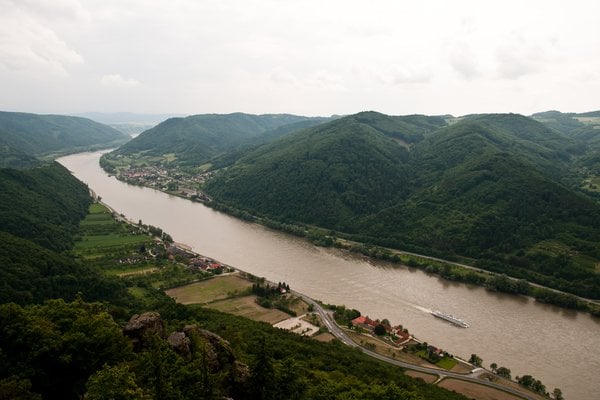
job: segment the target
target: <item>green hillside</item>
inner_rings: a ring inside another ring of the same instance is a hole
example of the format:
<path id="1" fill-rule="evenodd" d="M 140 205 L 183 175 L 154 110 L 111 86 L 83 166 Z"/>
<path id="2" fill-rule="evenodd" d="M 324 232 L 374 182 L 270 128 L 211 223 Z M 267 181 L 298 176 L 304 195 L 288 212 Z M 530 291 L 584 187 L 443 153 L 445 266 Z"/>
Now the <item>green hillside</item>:
<path id="1" fill-rule="evenodd" d="M 207 192 L 226 204 L 287 222 L 308 223 L 350 234 L 357 240 L 447 257 L 466 256 L 481 259 L 482 266 L 553 286 L 585 296 L 600 298 L 600 277 L 595 270 L 600 258 L 600 205 L 572 191 L 559 182 L 569 172 L 578 151 L 577 141 L 524 116 L 509 114 L 472 115 L 444 128 L 424 132 L 398 140 L 402 127 L 397 118 L 374 113 L 362 113 L 286 136 L 254 151 L 217 175 L 204 186 Z M 561 251 L 547 250 L 547 243 Z M 407 151 L 405 141 L 413 139 Z"/>
<path id="2" fill-rule="evenodd" d="M 403 119 L 370 112 L 365 112 L 294 133 L 261 147 L 240 160 L 219 178 L 208 183 L 206 191 L 238 207 L 252 210 L 286 222 L 299 221 L 348 232 L 356 231 L 356 219 L 390 206 L 405 198 L 409 192 L 412 174 L 408 165 L 409 153 L 405 146 L 422 138 L 428 127 L 437 126 L 444 123 L 433 117 L 431 122 L 418 120 L 419 126 Z"/>
<path id="3" fill-rule="evenodd" d="M 75 178 L 63 167 L 56 163 L 26 170 L 0 169 L 0 302 L 15 302 L 21 304 L 37 303 L 49 298 L 57 298 L 74 299 L 78 293 L 85 293 L 87 299 L 94 300 L 122 299 L 125 294 L 125 290 L 122 284 L 106 279 L 86 266 L 76 261 L 66 253 L 73 245 L 75 236 L 79 229 L 79 222 L 86 214 L 91 201 L 87 187 Z"/>
<path id="4" fill-rule="evenodd" d="M 562 113 L 558 111 L 550 111 L 534 114 L 532 117 L 549 127 L 570 137 L 578 141 L 580 150 L 578 153 L 580 156 L 575 163 L 578 174 L 575 178 L 575 182 L 574 186 L 579 186 L 582 191 L 593 198 L 600 199 L 600 111 L 577 114 L 573 113 Z"/>
<path id="5" fill-rule="evenodd" d="M 0 140 L 0 168 L 14 168 L 18 169 L 29 168 L 37 166 L 41 163 L 39 160 L 32 156 L 26 154 L 7 145 L 2 144 Z"/>
<path id="6" fill-rule="evenodd" d="M 22 238 L 28 239 L 48 249 L 60 251 L 70 248 L 72 244 L 72 237 L 78 229 L 79 221 L 86 215 L 90 199 L 89 191 L 86 186 L 71 176 L 67 170 L 57 163 L 28 170 L 0 169 L 0 225 L 2 230 Z"/>
<path id="7" fill-rule="evenodd" d="M 532 118 L 542 123 L 548 127 L 576 139 L 588 142 L 600 136 L 600 130 L 595 127 L 600 127 L 600 112 L 593 112 L 580 114 L 566 113 L 562 113 L 558 111 L 549 111 L 533 114 Z"/>
<path id="8" fill-rule="evenodd" d="M 85 118 L 55 115 L 44 115 L 10 112 L 0 112 L 0 143 L 26 154 L 33 156 L 40 157 L 99 148 L 105 148 L 121 144 L 128 139 L 125 135 L 109 127 Z"/>
<path id="9" fill-rule="evenodd" d="M 120 156 L 131 156 L 154 157 L 151 161 L 158 162 L 166 161 L 181 166 L 199 166 L 212 158 L 228 151 L 233 151 L 241 147 L 263 142 L 269 138 L 279 136 L 303 126 L 322 122 L 322 118 L 312 118 L 283 114 L 252 115 L 240 113 L 223 115 L 215 114 L 196 115 L 183 118 L 171 118 L 144 132 L 112 153 L 107 155 L 103 158 L 109 161 Z"/>

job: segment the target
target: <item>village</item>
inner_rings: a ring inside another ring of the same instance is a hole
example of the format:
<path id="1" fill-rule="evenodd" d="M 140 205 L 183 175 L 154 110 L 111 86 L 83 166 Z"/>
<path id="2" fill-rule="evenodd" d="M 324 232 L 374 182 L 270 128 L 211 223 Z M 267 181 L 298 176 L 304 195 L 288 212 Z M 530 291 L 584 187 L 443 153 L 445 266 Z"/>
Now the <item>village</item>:
<path id="1" fill-rule="evenodd" d="M 178 168 L 167 168 L 159 165 L 157 166 L 140 166 L 138 167 L 130 166 L 126 169 L 119 169 L 116 175 L 118 179 L 131 184 L 149 187 L 196 201 L 210 201 L 211 199 L 205 194 L 199 190 L 200 186 L 208 179 L 212 176 L 213 172 L 187 173 Z"/>

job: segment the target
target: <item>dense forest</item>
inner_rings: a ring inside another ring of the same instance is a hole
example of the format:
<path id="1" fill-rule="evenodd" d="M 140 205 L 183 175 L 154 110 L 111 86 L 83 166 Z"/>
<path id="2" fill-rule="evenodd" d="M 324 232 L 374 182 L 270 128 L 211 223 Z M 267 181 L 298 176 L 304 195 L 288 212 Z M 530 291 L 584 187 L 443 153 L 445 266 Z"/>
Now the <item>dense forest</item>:
<path id="1" fill-rule="evenodd" d="M 110 260 L 117 265 L 119 243 L 104 255 L 75 252 L 73 246 L 79 236 L 91 233 L 91 225 L 80 225 L 91 203 L 87 188 L 56 163 L 27 170 L 0 169 L 0 283 L 0 399 L 218 399 L 224 396 L 240 399 L 465 399 L 460 395 L 403 375 L 399 369 L 377 361 L 336 341 L 324 343 L 273 328 L 269 325 L 203 308 L 177 304 L 144 278 L 127 279 L 104 273 L 110 266 Z M 96 215 L 99 229 L 108 222 Z"/>
<path id="2" fill-rule="evenodd" d="M 600 276 L 595 269 L 600 256 L 597 244 L 600 240 L 600 205 L 570 184 L 578 178 L 577 162 L 591 154 L 587 143 L 553 129 L 533 119 L 515 114 L 474 115 L 456 119 L 448 126 L 438 117 L 421 117 L 419 125 L 410 120 L 369 112 L 347 117 L 282 137 L 259 148 L 242 157 L 233 165 L 218 172 L 203 188 L 219 201 L 242 210 L 288 223 L 312 224 L 336 231 L 335 235 L 342 236 L 363 242 L 450 258 L 462 256 L 479 259 L 479 266 L 536 282 L 589 298 L 600 298 Z"/>
<path id="3" fill-rule="evenodd" d="M 121 145 L 128 140 L 127 136 L 110 127 L 85 118 L 57 115 L 42 115 L 26 113 L 0 112 L 0 146 L 6 146 L 14 151 L 36 157 L 42 157 Z M 4 165 L 4 159 L 0 165 Z"/>
<path id="4" fill-rule="evenodd" d="M 118 160 L 119 156 L 132 156 L 155 157 L 154 160 L 179 166 L 197 166 L 208 162 L 213 158 L 223 155 L 228 152 L 244 150 L 249 147 L 261 144 L 295 130 L 316 125 L 326 120 L 325 118 L 313 118 L 284 114 L 276 114 L 254 115 L 238 113 L 224 115 L 212 114 L 195 115 L 183 118 L 171 118 L 148 130 L 113 152 L 104 156 L 104 161 Z"/>

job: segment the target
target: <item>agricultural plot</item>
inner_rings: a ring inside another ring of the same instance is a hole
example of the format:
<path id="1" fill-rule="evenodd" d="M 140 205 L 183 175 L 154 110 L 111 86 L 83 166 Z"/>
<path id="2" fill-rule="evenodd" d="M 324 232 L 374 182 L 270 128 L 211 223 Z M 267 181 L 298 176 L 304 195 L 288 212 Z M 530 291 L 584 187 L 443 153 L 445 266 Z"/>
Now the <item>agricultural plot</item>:
<path id="1" fill-rule="evenodd" d="M 228 275 L 226 276 L 220 276 L 207 280 L 167 290 L 165 293 L 169 296 L 173 298 L 178 302 L 184 304 L 191 304 L 198 303 L 202 304 L 237 296 L 241 294 L 249 294 L 250 282 L 236 275 Z"/>
<path id="2" fill-rule="evenodd" d="M 92 261 L 107 258 L 112 260 L 119 259 L 123 260 L 123 270 L 127 270 L 129 266 L 143 261 L 143 254 L 153 243 L 153 239 L 146 234 L 138 233 L 135 227 L 114 220 L 110 211 L 102 205 L 95 203 L 90 206 L 90 212 L 80 224 L 79 239 L 75 244 L 74 251 L 78 256 L 88 261 Z M 120 271 L 110 271 L 115 274 Z"/>
<path id="3" fill-rule="evenodd" d="M 265 308 L 256 303 L 256 296 L 244 296 L 246 297 L 235 298 L 222 300 L 210 303 L 208 307 L 219 311 L 239 316 L 242 316 L 257 321 L 266 322 L 270 324 L 274 324 L 289 318 L 289 315 L 280 310 Z"/>

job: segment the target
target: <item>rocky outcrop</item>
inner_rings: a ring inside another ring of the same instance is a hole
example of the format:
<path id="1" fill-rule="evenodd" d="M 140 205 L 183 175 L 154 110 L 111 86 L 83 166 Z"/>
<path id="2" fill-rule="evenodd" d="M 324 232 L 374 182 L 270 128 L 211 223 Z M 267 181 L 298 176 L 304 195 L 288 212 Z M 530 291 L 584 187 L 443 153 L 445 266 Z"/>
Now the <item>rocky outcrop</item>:
<path id="1" fill-rule="evenodd" d="M 175 352 L 176 352 L 180 355 L 185 359 L 189 361 L 192 357 L 190 346 L 191 342 L 184 332 L 172 332 L 167 339 L 168 342 Z"/>
<path id="2" fill-rule="evenodd" d="M 159 313 L 155 312 L 144 312 L 146 313 L 133 315 L 125 327 L 123 331 L 125 335 L 131 338 L 135 348 L 139 348 L 143 342 L 146 335 L 156 335 L 162 338 L 165 338 L 165 331 L 164 324 Z"/>
<path id="3" fill-rule="evenodd" d="M 183 331 L 188 337 L 195 338 L 197 342 L 201 342 L 205 344 L 204 347 L 211 371 L 215 371 L 223 369 L 226 365 L 231 365 L 236 361 L 235 356 L 229 342 L 214 333 L 201 328 L 196 325 L 189 325 L 184 327 Z"/>
<path id="4" fill-rule="evenodd" d="M 234 353 L 229 342 L 213 332 L 201 328 L 197 325 L 189 325 L 184 327 L 182 331 L 176 331 L 166 337 L 164 324 L 159 314 L 155 312 L 147 312 L 142 314 L 133 316 L 124 328 L 124 334 L 132 339 L 136 351 L 141 349 L 145 339 L 150 335 L 155 335 L 166 340 L 174 351 L 188 362 L 194 359 L 203 359 L 207 361 L 209 371 L 213 374 L 226 372 L 230 374 L 229 381 L 242 386 L 248 379 L 250 375 L 250 368 L 245 364 L 237 361 Z"/>

